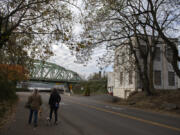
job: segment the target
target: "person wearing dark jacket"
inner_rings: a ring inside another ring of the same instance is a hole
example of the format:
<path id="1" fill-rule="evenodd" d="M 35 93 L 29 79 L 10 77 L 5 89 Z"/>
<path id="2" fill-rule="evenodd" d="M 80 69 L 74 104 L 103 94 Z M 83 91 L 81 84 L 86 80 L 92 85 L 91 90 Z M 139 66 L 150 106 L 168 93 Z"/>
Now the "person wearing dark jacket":
<path id="1" fill-rule="evenodd" d="M 55 118 L 55 123 L 53 124 L 57 124 L 58 118 L 57 112 L 59 107 L 59 104 L 61 100 L 61 97 L 56 89 L 54 88 L 50 96 L 49 101 L 50 109 L 50 113 L 49 118 L 51 122 L 53 112 L 54 112 Z"/>

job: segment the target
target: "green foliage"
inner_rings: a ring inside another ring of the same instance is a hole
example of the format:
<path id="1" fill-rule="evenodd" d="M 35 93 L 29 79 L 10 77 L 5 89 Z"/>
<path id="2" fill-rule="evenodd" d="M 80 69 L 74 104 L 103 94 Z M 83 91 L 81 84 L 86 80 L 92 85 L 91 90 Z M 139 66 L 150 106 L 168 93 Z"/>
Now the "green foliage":
<path id="1" fill-rule="evenodd" d="M 16 92 L 15 94 L 16 83 L 12 82 L 13 81 L 10 81 L 4 77 L 0 74 L 0 102 L 3 101 L 5 101 L 17 99 Z"/>
<path id="2" fill-rule="evenodd" d="M 92 80 L 88 81 L 82 82 L 78 84 L 76 84 L 73 88 L 73 92 L 76 94 L 81 94 L 87 96 L 98 94 L 104 94 L 108 93 L 107 90 L 106 86 L 107 82 L 102 80 L 99 80 L 95 81 Z"/>
<path id="3" fill-rule="evenodd" d="M 15 91 L 16 83 L 12 82 L 14 81 L 9 81 L 6 77 L 2 76 L 1 72 L 0 75 L 0 120 L 1 122 L 1 120 L 9 109 L 10 111 L 12 107 L 16 102 L 17 100 L 18 99 L 16 94 Z M 2 123 L 0 122 L 0 125 L 4 123 Z"/>
<path id="4" fill-rule="evenodd" d="M 91 92 L 89 87 L 87 85 L 84 93 L 85 96 L 90 96 Z"/>

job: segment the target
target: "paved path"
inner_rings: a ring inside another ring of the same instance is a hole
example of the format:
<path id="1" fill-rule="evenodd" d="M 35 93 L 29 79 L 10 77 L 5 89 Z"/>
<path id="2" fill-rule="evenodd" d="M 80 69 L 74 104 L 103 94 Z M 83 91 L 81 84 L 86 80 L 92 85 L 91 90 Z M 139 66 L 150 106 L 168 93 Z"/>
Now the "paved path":
<path id="1" fill-rule="evenodd" d="M 49 110 L 47 102 L 49 97 L 49 93 L 41 93 L 44 102 L 43 107 L 43 111 L 42 116 L 39 120 L 37 129 L 32 126 L 27 124 L 28 117 L 29 111 L 23 107 L 29 93 L 19 93 L 20 101 L 17 107 L 17 110 L 13 120 L 2 129 L 0 131 L 0 135 L 133 135 L 180 135 L 180 118 L 172 116 L 162 115 L 154 113 L 146 112 L 134 109 L 131 109 L 123 107 L 107 104 L 98 101 L 91 98 L 84 97 L 66 96 L 62 96 L 62 101 L 60 106 L 59 115 L 60 123 L 55 126 L 48 126 L 46 120 L 47 115 L 48 117 Z"/>

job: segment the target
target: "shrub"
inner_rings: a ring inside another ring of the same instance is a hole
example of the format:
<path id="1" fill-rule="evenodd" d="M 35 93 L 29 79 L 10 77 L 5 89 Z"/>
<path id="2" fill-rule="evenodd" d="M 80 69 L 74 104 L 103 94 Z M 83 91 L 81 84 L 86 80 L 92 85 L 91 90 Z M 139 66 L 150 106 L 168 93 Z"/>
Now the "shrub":
<path id="1" fill-rule="evenodd" d="M 5 78 L 3 78 L 0 74 L 0 102 L 6 100 L 8 100 L 17 98 L 15 91 L 16 84 L 14 82 L 10 81 L 9 81 Z"/>
<path id="2" fill-rule="evenodd" d="M 103 81 L 99 80 L 95 81 L 89 80 L 91 81 L 86 81 L 76 84 L 73 88 L 73 92 L 76 94 L 90 95 L 91 94 L 104 94 L 108 93 L 106 87 L 106 81 Z M 80 89 L 83 87 L 83 90 Z"/>

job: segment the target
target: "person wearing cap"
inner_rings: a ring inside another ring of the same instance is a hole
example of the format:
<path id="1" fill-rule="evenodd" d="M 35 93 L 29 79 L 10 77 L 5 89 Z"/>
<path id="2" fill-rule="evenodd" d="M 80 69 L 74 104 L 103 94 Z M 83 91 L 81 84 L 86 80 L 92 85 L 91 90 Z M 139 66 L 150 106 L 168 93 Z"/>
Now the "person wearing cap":
<path id="1" fill-rule="evenodd" d="M 41 104 L 42 106 L 42 100 L 41 96 L 36 88 L 33 92 L 33 94 L 28 97 L 28 103 L 30 106 L 29 120 L 28 123 L 31 124 L 33 115 L 34 113 L 34 117 L 33 121 L 34 127 L 37 127 L 38 115 L 38 109 L 39 111 Z"/>
<path id="2" fill-rule="evenodd" d="M 49 119 L 51 122 L 53 111 L 55 116 L 55 120 L 54 124 L 56 125 L 58 120 L 58 116 L 57 113 L 59 106 L 60 100 L 61 102 L 61 97 L 58 92 L 56 88 L 55 87 L 52 91 L 52 92 L 49 99 L 50 110 Z"/>

